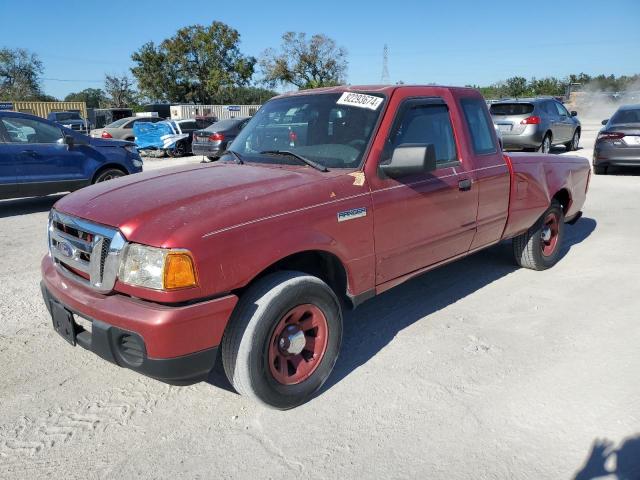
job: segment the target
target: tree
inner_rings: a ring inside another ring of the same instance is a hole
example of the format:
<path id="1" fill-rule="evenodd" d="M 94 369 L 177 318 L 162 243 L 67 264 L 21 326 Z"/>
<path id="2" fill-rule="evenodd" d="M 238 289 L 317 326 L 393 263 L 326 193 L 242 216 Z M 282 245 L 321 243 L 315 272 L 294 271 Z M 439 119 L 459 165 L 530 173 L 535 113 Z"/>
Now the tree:
<path id="1" fill-rule="evenodd" d="M 105 85 L 104 90 L 106 93 L 106 101 L 110 107 L 118 108 L 127 107 L 134 103 L 136 98 L 136 94 L 133 88 L 133 81 L 126 75 L 119 76 L 106 74 L 105 77 Z"/>
<path id="2" fill-rule="evenodd" d="M 307 41 L 305 33 L 287 32 L 282 36 L 281 50 L 267 49 L 261 55 L 260 64 L 264 77 L 264 82 L 270 86 L 291 84 L 301 89 L 336 85 L 344 82 L 348 64 L 346 59 L 347 53 L 345 49 L 337 46 L 335 41 L 323 34 L 315 34 Z"/>
<path id="3" fill-rule="evenodd" d="M 213 98 L 235 88 L 246 86 L 253 75 L 256 59 L 242 54 L 239 48 L 240 36 L 236 30 L 221 22 L 214 21 L 210 26 L 194 25 L 179 29 L 173 37 L 166 39 L 158 46 L 151 42 L 145 44 L 137 51 L 132 54 L 132 60 L 137 64 L 131 70 L 138 83 L 141 93 L 154 100 L 176 102 L 190 102 L 211 103 Z"/>
<path id="4" fill-rule="evenodd" d="M 277 92 L 267 89 L 250 86 L 251 87 L 237 87 L 228 89 L 222 91 L 212 99 L 212 104 L 229 104 L 252 105 L 262 104 L 277 94 Z"/>
<path id="5" fill-rule="evenodd" d="M 85 102 L 88 108 L 99 108 L 103 105 L 106 104 L 107 100 L 104 91 L 101 89 L 92 88 L 88 88 L 79 92 L 71 93 L 67 95 L 64 99 L 66 101 L 74 101 Z"/>
<path id="6" fill-rule="evenodd" d="M 527 91 L 527 80 L 523 77 L 518 76 L 509 78 L 505 82 L 505 88 L 507 96 L 517 97 L 521 97 L 525 95 Z"/>
<path id="7" fill-rule="evenodd" d="M 41 88 L 41 76 L 43 72 L 43 65 L 36 54 L 20 48 L 16 49 L 2 48 L 0 51 L 0 99 L 13 100 L 40 100 L 44 95 Z"/>

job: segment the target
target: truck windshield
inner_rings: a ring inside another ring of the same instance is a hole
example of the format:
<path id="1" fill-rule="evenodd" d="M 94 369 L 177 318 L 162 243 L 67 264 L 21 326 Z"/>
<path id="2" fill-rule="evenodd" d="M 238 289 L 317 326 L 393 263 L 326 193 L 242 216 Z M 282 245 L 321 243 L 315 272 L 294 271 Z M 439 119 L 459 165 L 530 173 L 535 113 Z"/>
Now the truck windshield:
<path id="1" fill-rule="evenodd" d="M 323 167 L 332 168 L 358 168 L 368 144 L 381 111 L 384 98 L 381 94 L 370 94 L 347 92 L 298 95 L 271 100 L 262 107 L 243 129 L 229 148 L 235 152 L 246 162 L 278 163 L 296 165 L 301 163 L 291 155 L 273 155 L 278 152 L 289 152 L 313 161 Z"/>
<path id="2" fill-rule="evenodd" d="M 58 121 L 79 120 L 81 120 L 79 113 L 71 112 L 59 112 L 55 114 L 57 122 Z"/>

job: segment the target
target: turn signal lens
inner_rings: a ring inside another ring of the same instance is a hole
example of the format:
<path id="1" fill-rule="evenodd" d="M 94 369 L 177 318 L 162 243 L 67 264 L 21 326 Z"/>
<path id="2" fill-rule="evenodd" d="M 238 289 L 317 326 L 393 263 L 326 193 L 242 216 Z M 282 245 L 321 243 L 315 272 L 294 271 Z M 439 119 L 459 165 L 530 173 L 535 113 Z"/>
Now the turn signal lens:
<path id="1" fill-rule="evenodd" d="M 105 131 L 103 131 L 101 135 L 102 138 L 108 139 L 113 138 L 111 134 Z"/>
<path id="2" fill-rule="evenodd" d="M 602 132 L 598 134 L 597 140 L 618 140 L 622 139 L 625 135 L 624 133 L 618 132 Z"/>
<path id="3" fill-rule="evenodd" d="M 166 257 L 164 268 L 164 278 L 163 285 L 165 290 L 193 287 L 197 285 L 197 280 L 193 260 L 190 254 L 185 252 L 169 252 Z"/>
<path id="4" fill-rule="evenodd" d="M 210 135 L 209 138 L 210 141 L 223 141 L 225 137 L 224 134 L 216 132 Z"/>

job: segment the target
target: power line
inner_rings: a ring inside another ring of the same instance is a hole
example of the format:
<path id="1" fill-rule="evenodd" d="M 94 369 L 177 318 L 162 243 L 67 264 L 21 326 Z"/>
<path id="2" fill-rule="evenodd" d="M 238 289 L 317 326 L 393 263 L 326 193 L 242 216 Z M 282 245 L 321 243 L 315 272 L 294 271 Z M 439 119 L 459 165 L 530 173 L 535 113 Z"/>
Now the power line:
<path id="1" fill-rule="evenodd" d="M 102 83 L 105 81 L 103 80 L 79 79 L 67 79 L 51 78 L 43 77 L 42 80 L 46 81 L 67 82 L 83 82 L 98 83 Z"/>

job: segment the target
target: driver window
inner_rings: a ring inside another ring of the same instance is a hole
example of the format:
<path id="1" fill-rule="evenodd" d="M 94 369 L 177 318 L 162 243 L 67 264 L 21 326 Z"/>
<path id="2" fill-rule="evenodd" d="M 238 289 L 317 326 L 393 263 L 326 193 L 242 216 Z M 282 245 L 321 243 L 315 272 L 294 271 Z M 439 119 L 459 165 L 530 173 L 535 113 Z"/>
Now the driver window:
<path id="1" fill-rule="evenodd" d="M 402 144 L 433 144 L 436 152 L 436 162 L 442 164 L 457 161 L 457 151 L 448 109 L 445 105 L 421 105 L 406 109 L 397 128 L 389 139 L 389 158 L 394 148 Z"/>
<path id="2" fill-rule="evenodd" d="M 566 110 L 564 106 L 557 102 L 553 102 L 560 116 L 569 116 L 569 114 L 567 110 Z"/>
<path id="3" fill-rule="evenodd" d="M 43 144 L 50 144 L 63 143 L 63 136 L 60 129 L 49 124 L 28 118 L 12 117 L 1 119 L 8 138 L 7 139 L 8 143 Z"/>

